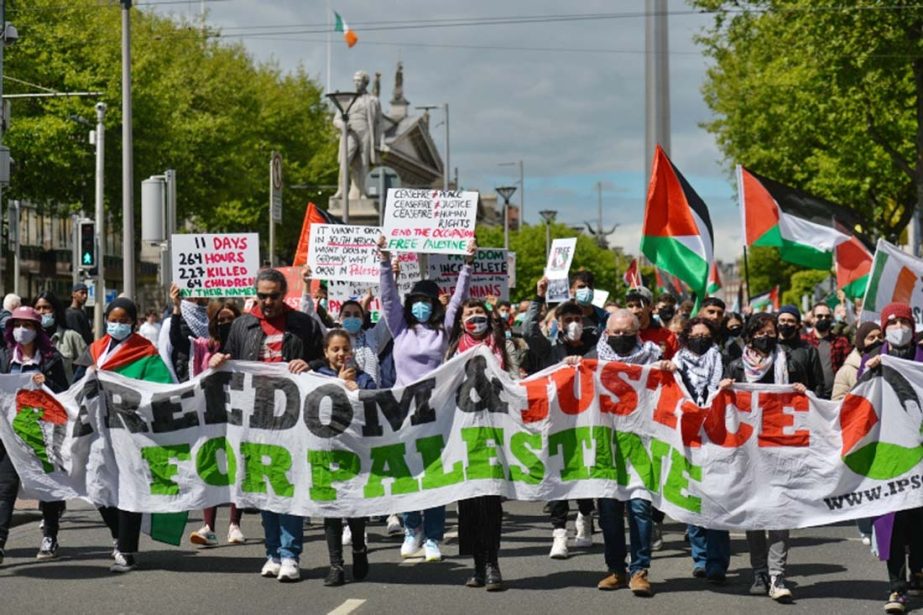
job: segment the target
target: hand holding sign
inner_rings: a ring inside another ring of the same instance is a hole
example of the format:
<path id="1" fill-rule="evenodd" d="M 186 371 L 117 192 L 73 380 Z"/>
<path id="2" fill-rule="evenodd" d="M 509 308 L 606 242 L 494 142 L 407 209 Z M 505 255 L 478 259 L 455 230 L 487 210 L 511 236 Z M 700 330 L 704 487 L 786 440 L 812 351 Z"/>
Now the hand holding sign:
<path id="1" fill-rule="evenodd" d="M 414 189 L 389 189 L 387 196 L 387 204 L 384 219 L 384 234 L 388 243 L 382 248 L 402 252 L 457 254 L 467 254 L 468 240 L 474 238 L 477 209 L 478 194 L 474 192 L 423 190 Z"/>
<path id="2" fill-rule="evenodd" d="M 182 297 L 246 297 L 255 294 L 254 281 L 259 268 L 259 236 L 255 233 L 229 233 L 225 234 L 175 234 L 171 236 L 173 278 L 180 290 Z"/>

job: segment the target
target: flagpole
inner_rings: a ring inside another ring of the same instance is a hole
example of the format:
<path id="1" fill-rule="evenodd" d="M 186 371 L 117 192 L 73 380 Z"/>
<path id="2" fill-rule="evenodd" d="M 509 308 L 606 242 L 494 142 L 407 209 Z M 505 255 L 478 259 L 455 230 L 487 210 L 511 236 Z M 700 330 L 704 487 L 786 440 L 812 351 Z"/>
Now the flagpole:
<path id="1" fill-rule="evenodd" d="M 749 274 L 748 257 L 746 245 L 744 245 L 743 250 L 743 256 L 745 275 L 746 290 L 746 294 L 747 304 L 749 305 L 751 299 L 749 281 Z"/>
<path id="2" fill-rule="evenodd" d="M 332 20 L 332 10 L 330 0 L 326 1 L 327 10 L 328 26 L 326 34 L 326 86 L 325 93 L 331 92 L 331 70 L 332 44 L 331 34 L 333 27 Z"/>

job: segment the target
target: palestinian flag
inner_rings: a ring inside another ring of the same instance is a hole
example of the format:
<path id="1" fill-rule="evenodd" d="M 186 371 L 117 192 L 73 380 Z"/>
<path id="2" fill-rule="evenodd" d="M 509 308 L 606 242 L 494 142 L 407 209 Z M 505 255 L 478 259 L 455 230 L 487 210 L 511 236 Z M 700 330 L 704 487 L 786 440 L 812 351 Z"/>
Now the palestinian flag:
<path id="1" fill-rule="evenodd" d="M 711 265 L 708 284 L 706 291 L 709 296 L 715 295 L 722 287 L 719 273 L 717 263 L 713 261 Z"/>
<path id="2" fill-rule="evenodd" d="M 848 236 L 827 225 L 819 224 L 794 215 L 784 210 L 771 189 L 781 185 L 774 182 L 769 182 L 738 165 L 738 190 L 742 216 L 745 246 L 775 247 L 779 249 L 782 260 L 811 269 L 830 269 L 833 264 L 834 250 L 838 244 L 848 240 Z M 833 222 L 832 212 L 827 219 Z"/>
<path id="3" fill-rule="evenodd" d="M 331 215 L 325 210 L 318 207 L 314 204 L 309 202 L 307 206 L 299 240 L 297 246 L 292 265 L 294 267 L 302 267 L 307 264 L 307 258 L 311 227 L 314 224 L 342 224 L 343 221 Z"/>
<path id="4" fill-rule="evenodd" d="M 897 302 L 909 304 L 915 313 L 923 309 L 923 259 L 917 258 L 884 240 L 879 240 L 870 270 L 860 321 L 878 320 L 881 310 L 890 303 Z"/>
<path id="5" fill-rule="evenodd" d="M 749 306 L 753 312 L 777 311 L 780 307 L 780 291 L 779 286 L 775 286 L 770 291 L 754 296 L 750 299 Z"/>
<path id="6" fill-rule="evenodd" d="M 642 251 L 654 265 L 675 276 L 688 285 L 698 298 L 704 297 L 708 284 L 709 268 L 713 259 L 713 231 L 708 210 L 704 202 L 670 161 L 661 147 L 657 146 L 648 190 L 641 246 Z"/>
<path id="7" fill-rule="evenodd" d="M 667 273 L 655 268 L 655 281 L 656 289 L 662 293 L 668 293 L 677 298 L 683 297 L 683 289 L 681 283 L 674 277 Z"/>
<path id="8" fill-rule="evenodd" d="M 847 297 L 851 299 L 861 298 L 865 293 L 871 269 L 873 256 L 860 240 L 855 237 L 850 237 L 847 241 L 840 244 L 836 247 L 835 258 L 837 282 L 837 288 L 843 290 Z"/>
<path id="9" fill-rule="evenodd" d="M 342 33 L 345 41 L 350 49 L 357 43 L 358 38 L 354 31 L 351 30 L 347 24 L 338 13 L 334 12 L 335 20 L 335 25 L 334 30 L 339 33 Z"/>
<path id="10" fill-rule="evenodd" d="M 642 286 L 638 263 L 638 259 L 634 258 L 631 262 L 623 275 L 623 280 L 628 288 Z"/>

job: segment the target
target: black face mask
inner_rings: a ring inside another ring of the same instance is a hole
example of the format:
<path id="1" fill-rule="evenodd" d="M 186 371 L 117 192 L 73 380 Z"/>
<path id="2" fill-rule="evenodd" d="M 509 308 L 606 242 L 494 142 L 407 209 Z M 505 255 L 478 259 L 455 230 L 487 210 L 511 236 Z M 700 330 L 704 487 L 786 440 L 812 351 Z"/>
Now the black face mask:
<path id="1" fill-rule="evenodd" d="M 829 319 L 820 319 L 815 321 L 814 327 L 818 332 L 824 333 L 830 331 L 833 325 L 833 321 Z"/>
<path id="2" fill-rule="evenodd" d="M 687 348 L 696 355 L 703 355 L 713 346 L 713 339 L 710 335 L 705 337 L 692 337 L 688 339 Z"/>
<path id="3" fill-rule="evenodd" d="M 790 324 L 778 325 L 778 332 L 782 339 L 789 339 L 793 337 L 797 330 L 797 326 Z"/>
<path id="4" fill-rule="evenodd" d="M 665 325 L 671 321 L 675 315 L 675 311 L 670 308 L 661 308 L 658 313 L 659 321 Z"/>
<path id="5" fill-rule="evenodd" d="M 232 325 L 234 323 L 224 323 L 217 325 L 217 329 L 220 343 L 222 348 L 226 345 Z"/>
<path id="6" fill-rule="evenodd" d="M 769 336 L 754 338 L 751 342 L 751 346 L 755 349 L 763 353 L 768 355 L 776 348 L 777 342 L 776 338 Z"/>
<path id="7" fill-rule="evenodd" d="M 883 340 L 877 340 L 869 344 L 865 345 L 863 349 L 860 350 L 860 352 L 865 353 L 871 353 L 876 351 L 883 345 Z"/>
<path id="8" fill-rule="evenodd" d="M 728 336 L 734 338 L 739 337 L 742 332 L 743 326 L 734 326 L 726 329 Z"/>
<path id="9" fill-rule="evenodd" d="M 621 356 L 627 355 L 634 349 L 637 344 L 637 336 L 631 335 L 627 335 L 613 336 L 611 335 L 607 337 L 607 342 L 610 347 L 617 354 Z"/>

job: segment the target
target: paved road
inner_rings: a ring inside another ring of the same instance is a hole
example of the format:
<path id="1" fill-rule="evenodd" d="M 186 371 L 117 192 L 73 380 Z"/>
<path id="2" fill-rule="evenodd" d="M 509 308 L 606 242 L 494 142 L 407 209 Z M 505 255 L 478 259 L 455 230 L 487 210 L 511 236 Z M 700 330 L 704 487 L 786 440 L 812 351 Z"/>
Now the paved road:
<path id="1" fill-rule="evenodd" d="M 142 539 L 141 569 L 127 575 L 109 574 L 111 543 L 97 513 L 81 502 L 71 503 L 62 525 L 60 559 L 40 562 L 34 559 L 40 536 L 36 520 L 12 528 L 6 560 L 0 568 L 0 613 L 244 613 L 353 613 L 505 614 L 638 613 L 881 613 L 887 589 L 884 565 L 873 558 L 850 524 L 794 532 L 789 578 L 797 602 L 788 607 L 745 595 L 750 581 L 744 536 L 733 535 L 733 556 L 728 585 L 717 589 L 691 577 L 691 563 L 679 524 L 667 524 L 665 549 L 655 554 L 650 577 L 658 594 L 650 599 L 636 598 L 629 591 L 601 592 L 594 588 L 604 569 L 601 543 L 588 550 L 574 551 L 566 562 L 547 559 L 551 531 L 538 503 L 507 502 L 500 564 L 509 590 L 493 594 L 464 587 L 471 563 L 457 556 L 457 541 L 448 539 L 444 562 L 398 561 L 399 537 L 386 537 L 383 524 L 369 527 L 371 572 L 368 580 L 333 589 L 322 586 L 328 566 L 322 528 L 317 522 L 306 529 L 306 551 L 302 561 L 303 582 L 285 585 L 258 575 L 264 557 L 258 516 L 244 516 L 243 528 L 248 544 L 197 550 L 191 546 L 175 548 Z M 449 532 L 453 536 L 455 515 L 449 512 Z M 200 525 L 198 516 L 188 524 L 191 531 Z M 226 511 L 219 511 L 219 524 L 226 522 Z M 919 608 L 923 598 L 911 603 Z"/>

